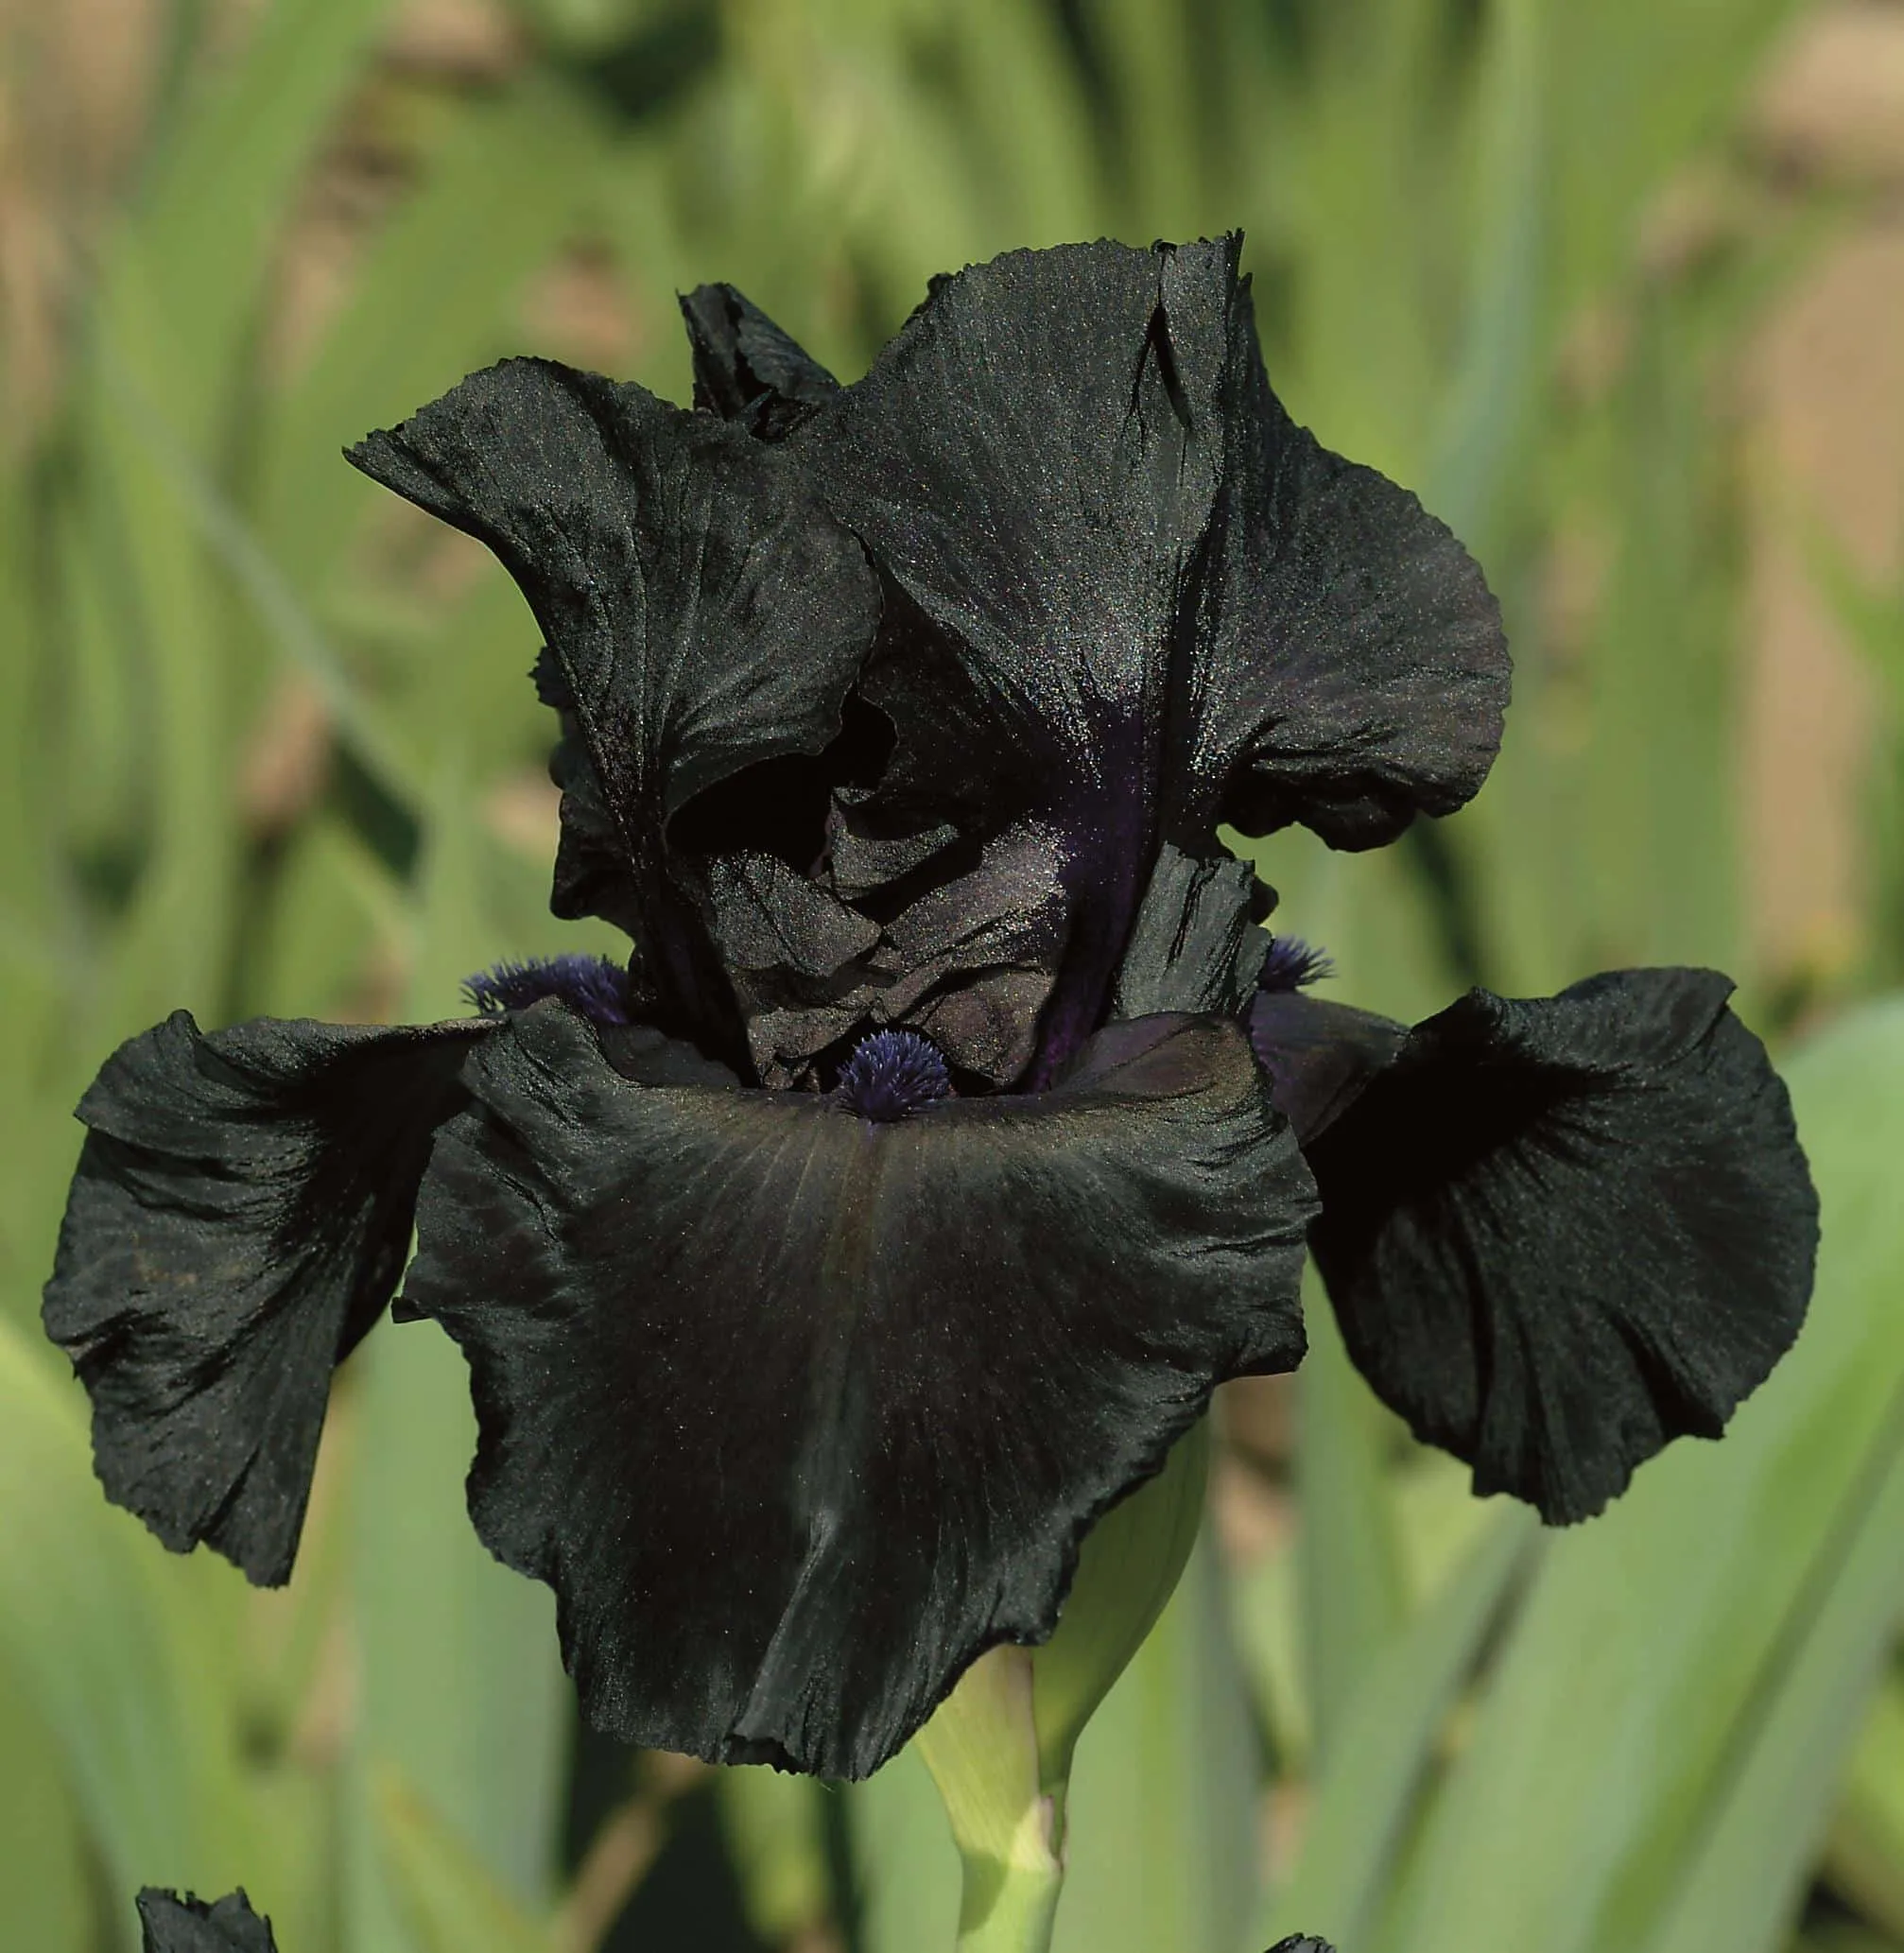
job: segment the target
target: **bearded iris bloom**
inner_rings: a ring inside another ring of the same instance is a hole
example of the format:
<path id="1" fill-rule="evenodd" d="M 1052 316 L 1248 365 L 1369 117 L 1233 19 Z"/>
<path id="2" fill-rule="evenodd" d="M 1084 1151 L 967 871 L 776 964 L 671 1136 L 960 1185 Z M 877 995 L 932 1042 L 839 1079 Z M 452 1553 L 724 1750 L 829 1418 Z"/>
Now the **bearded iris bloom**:
<path id="1" fill-rule="evenodd" d="M 208 1542 L 265 1583 L 289 1574 L 332 1372 L 389 1305 L 441 1324 L 467 1355 L 480 1433 L 469 1504 L 486 1544 L 557 1592 L 564 1656 L 596 1724 L 642 1744 L 857 1778 L 891 1757 L 983 1650 L 1050 1634 L 1088 1530 L 1160 1468 L 1227 1377 L 1290 1369 L 1304 1352 L 1298 1278 L 1313 1246 L 1357 1362 L 1417 1431 L 1557 1522 L 1594 1512 L 1675 1434 L 1715 1435 L 1795 1335 L 1809 1294 L 1816 1207 L 1781 1085 L 1710 972 L 1618 972 L 1534 1002 L 1474 994 L 1413 1029 L 1307 995 L 1316 953 L 1259 927 L 1273 899 L 1216 838 L 1303 823 L 1335 847 L 1374 847 L 1475 793 L 1498 745 L 1509 676 L 1497 610 L 1475 563 L 1409 493 L 1320 447 L 1269 389 L 1235 239 L 1142 251 L 1108 244 L 1018 253 L 942 280 L 861 381 L 842 387 L 728 286 L 688 297 L 697 408 L 541 360 L 504 361 L 352 453 L 362 470 L 496 552 L 546 638 L 535 682 L 559 720 L 556 913 L 602 917 L 629 934 L 630 960 L 511 964 L 472 979 L 469 1019 L 397 1029 L 259 1020 L 206 1034 L 182 1011 L 114 1053 L 79 1108 L 88 1130 L 44 1314 L 93 1395 L 100 1478 L 172 1547 Z"/>

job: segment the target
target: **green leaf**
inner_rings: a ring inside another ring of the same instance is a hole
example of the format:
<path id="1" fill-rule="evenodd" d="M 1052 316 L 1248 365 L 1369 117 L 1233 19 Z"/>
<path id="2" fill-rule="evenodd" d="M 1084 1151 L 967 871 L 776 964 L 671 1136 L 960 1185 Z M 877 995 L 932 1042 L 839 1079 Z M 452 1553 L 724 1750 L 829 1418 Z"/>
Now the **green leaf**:
<path id="1" fill-rule="evenodd" d="M 1257 1937 L 1270 1944 L 1291 1933 L 1309 1932 L 1348 1947 L 1371 1941 L 1381 1898 L 1450 1710 L 1515 1579 L 1525 1568 L 1537 1526 L 1532 1513 L 1519 1507 L 1497 1507 L 1480 1540 L 1446 1578 L 1437 1595 L 1384 1649 L 1352 1700 L 1305 1820 L 1301 1858 L 1270 1905 Z"/>
<path id="2" fill-rule="evenodd" d="M 0 1321 L 0 1653 L 16 1686 L 29 1694 L 114 1890 L 127 1893 L 148 1882 L 222 1892 L 243 1877 L 267 1900 L 279 1881 L 274 1852 L 251 1823 L 236 1763 L 236 1704 L 231 1683 L 228 1601 L 239 1576 L 219 1563 L 172 1561 L 131 1517 L 107 1505 L 93 1476 L 83 1398 Z"/>
<path id="3" fill-rule="evenodd" d="M 534 1919 L 405 1781 L 400 1772 L 387 1767 L 376 1772 L 373 1798 L 384 1861 L 424 1953 L 566 1953 L 554 1932 Z"/>
<path id="4" fill-rule="evenodd" d="M 1065 1854 L 1068 1867 L 1052 1944 L 1055 1953 L 1235 1953 L 1255 1906 L 1257 1756 L 1248 1702 L 1229 1632 L 1227 1601 L 1217 1556 L 1205 1539 L 1149 1639 L 1105 1700 L 1079 1742 L 1067 1809 Z"/>
<path id="5" fill-rule="evenodd" d="M 1326 1766 L 1345 1720 L 1376 1664 L 1402 1627 L 1406 1610 L 1403 1568 L 1382 1451 L 1388 1423 L 1348 1358 L 1318 1278 L 1310 1271 L 1305 1299 L 1310 1348 L 1298 1374 L 1302 1422 L 1297 1468 L 1301 1503 L 1297 1563 L 1307 1703 L 1317 1754 Z"/>

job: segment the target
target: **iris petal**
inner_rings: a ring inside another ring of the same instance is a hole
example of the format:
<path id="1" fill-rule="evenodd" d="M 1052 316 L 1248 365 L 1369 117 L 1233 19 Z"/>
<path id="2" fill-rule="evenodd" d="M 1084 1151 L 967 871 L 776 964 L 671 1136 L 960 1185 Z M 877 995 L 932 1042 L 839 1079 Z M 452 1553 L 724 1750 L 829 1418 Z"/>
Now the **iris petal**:
<path id="1" fill-rule="evenodd" d="M 811 1094 L 643 1089 L 607 1069 L 583 1027 L 545 1005 L 501 1030 L 469 1067 L 476 1106 L 444 1129 L 425 1184 L 407 1303 L 441 1321 L 469 1355 L 481 1436 L 470 1494 L 476 1529 L 500 1558 L 557 1589 L 565 1656 L 596 1724 L 646 1745 L 857 1778 L 891 1755 L 987 1645 L 1049 1634 L 1084 1531 L 1100 1512 L 1155 1471 L 1225 1375 L 1290 1367 L 1303 1349 L 1296 1289 L 1311 1192 L 1292 1139 L 1267 1102 L 1241 1033 L 1221 1020 L 1161 1019 L 1118 1027 L 1062 1087 L 1037 1098 L 950 1099 L 877 1126 Z"/>
<path id="2" fill-rule="evenodd" d="M 742 423 L 759 439 L 777 440 L 837 389 L 839 383 L 779 327 L 731 285 L 703 285 L 679 301 L 692 346 L 696 407 Z"/>
<path id="3" fill-rule="evenodd" d="M 1245 1017 L 1252 1044 L 1268 1077 L 1276 1105 L 1292 1122 L 1301 1144 L 1307 1149 L 1394 1058 L 1409 1035 L 1408 1027 L 1374 1013 L 1283 989 L 1265 988 L 1252 1000 Z"/>
<path id="4" fill-rule="evenodd" d="M 1625 1488 L 1636 1466 L 1680 1434 L 1714 1437 L 1794 1339 L 1809 1298 L 1817 1203 L 1782 1086 L 1759 1044 L 1725 1006 L 1731 983 L 1712 972 L 1665 969 L 1610 973 L 1544 1000 L 1503 1000 L 1480 990 L 1407 1034 L 1378 1019 L 1347 1028 L 1350 1057 L 1307 1113 L 1279 1090 L 1299 1121 L 1324 1205 L 1310 1236 L 1351 1354 L 1376 1391 L 1424 1438 L 1470 1461 L 1477 1493 L 1513 1492 L 1555 1524 L 1587 1518 Z M 1283 995 L 1272 1000 L 1285 1027 L 1300 1018 L 1312 1033 L 1341 1008 Z M 1393 1056 L 1371 1062 L 1384 1040 Z"/>
<path id="5" fill-rule="evenodd" d="M 389 1304 L 407 1251 L 416 1195 L 435 1127 L 454 1108 L 462 1060 L 496 1020 L 389 1030 L 260 1019 L 205 1035 L 183 1011 L 124 1045 L 107 1063 L 78 1110 L 88 1130 L 43 1308 L 46 1332 L 72 1358 L 93 1399 L 95 1463 L 109 1496 L 137 1514 L 175 1551 L 205 1540 L 261 1585 L 284 1582 L 295 1555 L 333 1371 Z"/>
<path id="6" fill-rule="evenodd" d="M 825 497 L 903 596 L 864 682 L 865 694 L 899 729 L 894 783 L 907 793 L 981 803 L 993 829 L 1026 815 L 1064 837 L 1062 868 L 1071 911 L 1043 1038 L 1046 1076 L 1099 1023 L 1153 853 L 1180 631 L 1216 492 L 1222 433 L 1207 396 L 1221 359 L 1221 319 L 1190 347 L 1174 340 L 1162 298 L 1174 257 L 1105 244 L 1013 253 L 942 281 L 861 381 L 839 393 L 788 437 Z M 1226 246 L 1186 247 L 1196 261 Z"/>
<path id="7" fill-rule="evenodd" d="M 1254 992 L 1272 942 L 1257 925 L 1275 899 L 1246 863 L 1226 856 L 1220 860 L 1192 857 L 1166 842 L 1161 848 L 1117 974 L 1114 1009 L 1120 1017 L 1168 1011 L 1238 1012 Z"/>
<path id="8" fill-rule="evenodd" d="M 1103 1015 L 1161 844 L 1210 867 L 1222 820 L 1260 832 L 1298 820 L 1344 847 L 1392 838 L 1417 811 L 1448 812 L 1477 788 L 1497 746 L 1509 668 L 1497 609 L 1473 561 L 1407 492 L 1326 452 L 1290 421 L 1264 377 L 1237 237 L 1142 251 L 1108 243 L 1012 254 L 942 281 L 863 380 L 818 402 L 787 441 L 893 587 L 863 691 L 897 726 L 896 791 L 980 801 L 994 828 L 1030 813 L 1062 833 L 1069 916 L 1032 1081 L 1048 1078 Z"/>
<path id="9" fill-rule="evenodd" d="M 138 1894 L 137 1907 L 143 1933 L 143 1953 L 277 1953 L 269 1923 L 253 1912 L 242 1889 L 214 1902 L 203 1902 L 189 1894 L 183 1896 L 148 1887 Z"/>
<path id="10" fill-rule="evenodd" d="M 523 590 L 566 683 L 566 703 L 632 868 L 645 966 L 673 1018 L 744 1063 L 736 1011 L 695 899 L 667 856 L 666 826 L 691 800 L 753 766 L 788 754 L 819 754 L 840 730 L 842 705 L 874 631 L 879 591 L 857 543 L 830 518 L 783 458 L 736 427 L 671 406 L 642 389 L 539 359 L 513 359 L 475 374 L 395 429 L 372 435 L 349 456 L 365 473 L 491 546 Z"/>
<path id="11" fill-rule="evenodd" d="M 1240 282 L 1229 302 L 1222 492 L 1213 527 L 1188 681 L 1186 786 L 1177 816 L 1194 834 L 1218 818 L 1254 835 L 1299 821 L 1338 848 L 1364 848 L 1393 839 L 1417 813 L 1446 815 L 1480 789 L 1499 746 L 1511 668 L 1497 604 L 1466 549 L 1409 491 L 1325 449 L 1292 421 L 1270 387 L 1257 346 L 1248 281 Z"/>

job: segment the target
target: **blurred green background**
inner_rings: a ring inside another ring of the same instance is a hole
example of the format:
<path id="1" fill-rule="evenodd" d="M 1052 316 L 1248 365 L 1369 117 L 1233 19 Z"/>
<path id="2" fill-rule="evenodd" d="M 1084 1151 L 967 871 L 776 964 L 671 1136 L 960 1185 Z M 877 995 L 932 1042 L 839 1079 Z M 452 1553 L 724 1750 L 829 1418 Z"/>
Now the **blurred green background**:
<path id="1" fill-rule="evenodd" d="M 1476 547 L 1507 608 L 1518 668 L 1506 752 L 1475 808 L 1379 856 L 1342 858 L 1282 837 L 1258 850 L 1290 927 L 1335 954 L 1338 996 L 1413 1018 L 1474 981 L 1531 994 L 1620 962 L 1717 963 L 1785 1054 L 1827 1212 L 1818 1304 L 1797 1351 L 1720 1446 L 1679 1446 L 1603 1521 L 1551 1538 L 1411 1443 L 1347 1370 L 1320 1299 L 1303 1375 L 1226 1391 L 1210 1528 L 1176 1602 L 1080 1749 L 1064 1953 L 1246 1953 L 1300 1926 L 1360 1953 L 1878 1953 L 1904 1943 L 1904 6 L 1736 0 L 0 0 L 0 1904 L 7 1953 L 103 1953 L 129 1945 L 136 1885 L 248 1886 L 291 1953 L 926 1953 L 950 1944 L 958 1873 L 943 1817 L 912 1755 L 853 1790 L 628 1753 L 578 1732 L 545 1593 L 489 1563 L 459 1513 L 472 1432 L 459 1359 L 429 1328 L 381 1329 L 340 1379 L 299 1574 L 284 1594 L 252 1595 L 221 1562 L 172 1559 L 96 1493 L 79 1395 L 35 1325 L 87 1078 L 113 1043 L 166 1012 L 426 1018 L 455 1012 L 459 976 L 504 955 L 588 943 L 543 912 L 555 828 L 527 610 L 483 555 L 355 477 L 338 452 L 503 352 L 544 352 L 686 396 L 675 290 L 730 279 L 849 377 L 942 270 L 1016 245 L 1245 229 L 1273 380 L 1322 439 L 1411 484 Z"/>

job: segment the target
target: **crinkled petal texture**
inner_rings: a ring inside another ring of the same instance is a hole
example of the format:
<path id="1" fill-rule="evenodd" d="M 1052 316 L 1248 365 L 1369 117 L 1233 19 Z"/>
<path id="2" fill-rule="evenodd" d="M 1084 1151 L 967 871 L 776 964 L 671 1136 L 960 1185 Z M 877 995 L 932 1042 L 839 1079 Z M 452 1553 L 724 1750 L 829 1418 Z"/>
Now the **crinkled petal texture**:
<path id="1" fill-rule="evenodd" d="M 1759 1043 L 1727 1008 L 1730 981 L 1712 972 L 1663 968 L 1601 975 L 1547 1000 L 1504 1000 L 1479 990 L 1406 1035 L 1381 1018 L 1345 1027 L 1315 1000 L 1284 996 L 1252 1027 L 1286 1109 L 1297 1119 L 1324 1202 L 1310 1237 L 1352 1357 L 1376 1390 L 1422 1437 L 1471 1462 L 1477 1493 L 1509 1492 L 1534 1504 L 1550 1524 L 1587 1518 L 1625 1488 L 1636 1466 L 1681 1434 L 1713 1437 L 1794 1339 L 1809 1298 L 1818 1208 L 1785 1093 Z M 1334 1037 L 1337 1060 L 1318 1055 Z"/>
<path id="2" fill-rule="evenodd" d="M 391 1030 L 260 1019 L 205 1035 L 182 1011 L 119 1047 L 78 1108 L 88 1132 L 69 1198 L 43 1316 L 47 1334 L 69 1354 L 93 1400 L 95 1462 L 105 1490 L 177 1551 L 204 1540 L 264 1585 L 289 1578 L 334 1370 L 390 1301 L 407 1251 L 419 1184 L 435 1128 L 457 1105 L 461 1063 L 495 1020 Z"/>
<path id="3" fill-rule="evenodd" d="M 1302 820 L 1339 846 L 1390 840 L 1417 811 L 1449 812 L 1480 786 L 1498 743 L 1509 669 L 1497 610 L 1475 563 L 1406 491 L 1325 451 L 1289 420 L 1264 376 L 1236 238 L 1142 251 L 1109 243 L 1012 254 L 942 281 L 861 382 L 813 402 L 785 441 L 896 590 L 864 689 L 900 732 L 891 791 L 983 806 L 992 826 L 1029 814 L 1052 833 L 1071 911 L 1042 1039 L 1047 1073 L 1100 1018 L 1160 841 L 1212 858 L 1220 820 L 1260 831 Z"/>
<path id="4" fill-rule="evenodd" d="M 1497 604 L 1461 542 L 1407 490 L 1325 448 L 1293 422 L 1272 390 L 1261 360 L 1247 280 L 1231 284 L 1227 302 L 1227 362 L 1222 384 L 1224 458 L 1195 632 L 1196 654 L 1187 664 L 1187 746 L 1182 805 L 1171 811 L 1191 831 L 1221 819 L 1253 835 L 1301 822 L 1337 848 L 1365 848 L 1393 840 L 1419 812 L 1441 817 L 1462 806 L 1481 786 L 1498 749 L 1512 674 Z"/>
<path id="5" fill-rule="evenodd" d="M 143 1936 L 143 1953 L 277 1953 L 268 1920 L 254 1913 L 242 1889 L 214 1902 L 203 1902 L 189 1894 L 182 1896 L 155 1888 L 145 1888 L 136 1900 Z"/>
<path id="6" fill-rule="evenodd" d="M 671 406 L 641 389 L 537 359 L 511 359 L 475 374 L 395 429 L 372 435 L 350 455 L 362 471 L 490 546 L 524 591 L 564 683 L 557 703 L 578 728 L 584 755 L 571 755 L 563 783 L 579 804 L 563 820 L 567 855 L 557 898 L 567 913 L 597 895 L 612 903 L 611 920 L 634 928 L 666 1016 L 742 1064 L 747 1061 L 736 1006 L 688 874 L 669 852 L 667 823 L 699 795 L 770 760 L 821 753 L 840 731 L 843 703 L 877 625 L 879 590 L 858 543 L 834 521 L 786 458 L 735 425 Z M 603 860 L 601 814 L 612 820 L 630 867 L 623 884 Z"/>
<path id="7" fill-rule="evenodd" d="M 731 285 L 701 285 L 679 301 L 692 347 L 696 407 L 741 422 L 759 439 L 777 440 L 838 389 L 839 381 Z"/>
<path id="8" fill-rule="evenodd" d="M 1064 1084 L 1037 1097 L 949 1100 L 876 1126 L 815 1095 L 642 1086 L 609 1069 L 583 1027 L 546 1005 L 510 1024 L 470 1063 L 474 1107 L 443 1129 L 425 1185 L 406 1303 L 441 1322 L 468 1354 L 481 1431 L 470 1499 L 477 1530 L 501 1559 L 556 1588 L 565 1656 L 593 1722 L 625 1738 L 703 1756 L 860 1778 L 891 1757 L 986 1646 L 1048 1635 L 1087 1527 L 1157 1468 L 1223 1376 L 1291 1367 L 1304 1347 L 1296 1292 L 1313 1192 L 1234 1023 L 1169 1017 L 1114 1027 Z"/>

